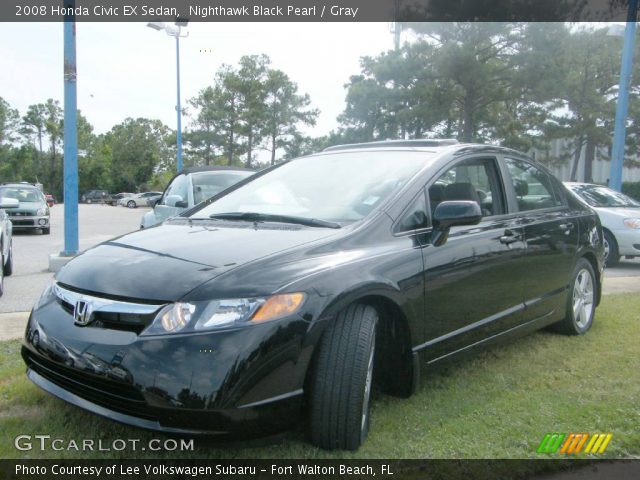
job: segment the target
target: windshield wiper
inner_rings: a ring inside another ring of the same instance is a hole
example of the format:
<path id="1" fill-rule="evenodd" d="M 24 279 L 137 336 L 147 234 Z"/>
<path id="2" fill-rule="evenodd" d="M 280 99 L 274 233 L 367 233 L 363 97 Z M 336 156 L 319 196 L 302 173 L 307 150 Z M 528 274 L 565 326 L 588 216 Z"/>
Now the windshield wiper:
<path id="1" fill-rule="evenodd" d="M 251 221 L 256 222 L 272 222 L 296 224 L 313 227 L 330 228 L 336 229 L 341 228 L 340 224 L 334 222 L 318 219 L 308 218 L 295 216 L 275 214 L 269 214 L 253 212 L 229 212 L 227 213 L 215 213 L 210 215 L 209 218 L 213 219 Z"/>

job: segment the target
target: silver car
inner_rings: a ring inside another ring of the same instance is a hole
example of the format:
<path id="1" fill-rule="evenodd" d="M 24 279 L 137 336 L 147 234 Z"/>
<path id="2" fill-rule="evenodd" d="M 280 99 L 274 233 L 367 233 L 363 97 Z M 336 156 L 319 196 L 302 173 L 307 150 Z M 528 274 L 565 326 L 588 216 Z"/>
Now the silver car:
<path id="1" fill-rule="evenodd" d="M 0 197 L 0 297 L 3 293 L 3 281 L 5 276 L 10 276 L 13 272 L 12 239 L 12 223 L 8 215 L 5 210 L 18 208 L 19 204 L 18 200 L 12 198 Z"/>
<path id="2" fill-rule="evenodd" d="M 50 210 L 43 192 L 37 187 L 31 184 L 25 183 L 16 183 L 12 184 L 4 184 L 0 186 L 0 198 L 14 199 L 19 202 L 18 208 L 12 208 L 7 212 L 12 222 L 13 228 L 18 229 L 34 230 L 39 229 L 46 235 L 50 234 Z"/>
<path id="3" fill-rule="evenodd" d="M 591 207 L 598 213 L 603 227 L 605 250 L 605 264 L 610 267 L 616 265 L 619 261 L 621 256 L 631 258 L 640 256 L 640 202 L 607 187 L 595 184 L 570 182 L 564 182 L 565 186 L 581 201 Z"/>
<path id="4" fill-rule="evenodd" d="M 215 195 L 255 173 L 253 170 L 231 167 L 192 167 L 184 170 L 170 181 L 162 196 L 153 206 L 153 210 L 145 213 L 142 219 L 140 228 L 147 228 L 163 222 L 168 218 L 174 216 Z"/>
<path id="5" fill-rule="evenodd" d="M 150 202 L 158 198 L 162 195 L 162 192 L 143 192 L 128 197 L 124 197 L 118 200 L 118 205 L 125 206 L 129 208 L 145 207 L 150 205 Z"/>

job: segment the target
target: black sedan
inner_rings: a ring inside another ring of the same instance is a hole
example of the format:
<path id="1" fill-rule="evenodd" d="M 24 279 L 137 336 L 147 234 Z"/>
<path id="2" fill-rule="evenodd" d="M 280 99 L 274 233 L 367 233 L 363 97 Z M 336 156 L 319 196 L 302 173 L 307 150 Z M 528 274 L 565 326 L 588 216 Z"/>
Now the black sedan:
<path id="1" fill-rule="evenodd" d="M 603 235 L 597 214 L 573 197 L 546 169 L 511 149 L 428 140 L 339 146 L 267 169 L 157 227 L 124 235 L 96 246 L 69 262 L 44 292 L 31 313 L 22 350 L 29 378 L 48 392 L 82 408 L 122 423 L 173 433 L 257 436 L 285 429 L 305 418 L 312 443 L 325 448 L 356 449 L 367 438 L 372 385 L 397 396 L 410 396 L 428 366 L 549 326 L 565 334 L 580 335 L 590 330 L 600 298 L 603 267 Z"/>

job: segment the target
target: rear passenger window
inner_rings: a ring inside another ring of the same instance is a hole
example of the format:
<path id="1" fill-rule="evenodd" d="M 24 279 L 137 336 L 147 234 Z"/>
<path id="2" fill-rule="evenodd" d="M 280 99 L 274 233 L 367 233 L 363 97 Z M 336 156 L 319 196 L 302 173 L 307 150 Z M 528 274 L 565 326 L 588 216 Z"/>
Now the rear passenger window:
<path id="1" fill-rule="evenodd" d="M 510 173 L 518 203 L 519 211 L 527 211 L 552 207 L 562 205 L 561 199 L 557 195 L 553 186 L 550 176 L 540 169 L 529 163 L 519 160 L 509 159 L 505 159 L 507 167 Z"/>

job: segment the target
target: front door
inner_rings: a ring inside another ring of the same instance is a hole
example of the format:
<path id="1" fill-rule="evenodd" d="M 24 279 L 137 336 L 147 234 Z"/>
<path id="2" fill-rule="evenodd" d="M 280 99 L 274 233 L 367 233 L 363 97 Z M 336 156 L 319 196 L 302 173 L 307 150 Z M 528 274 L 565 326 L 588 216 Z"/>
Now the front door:
<path id="1" fill-rule="evenodd" d="M 519 324 L 522 320 L 523 292 L 519 282 L 525 253 L 524 233 L 517 216 L 508 212 L 505 190 L 501 172 L 496 158 L 481 157 L 461 160 L 448 167 L 429 187 L 430 208 L 432 213 L 439 202 L 450 200 L 471 200 L 479 203 L 484 216 L 478 225 L 452 228 L 446 243 L 441 246 L 428 245 L 424 250 L 425 272 L 425 310 L 427 343 L 422 346 L 428 360 L 436 360 Z"/>

